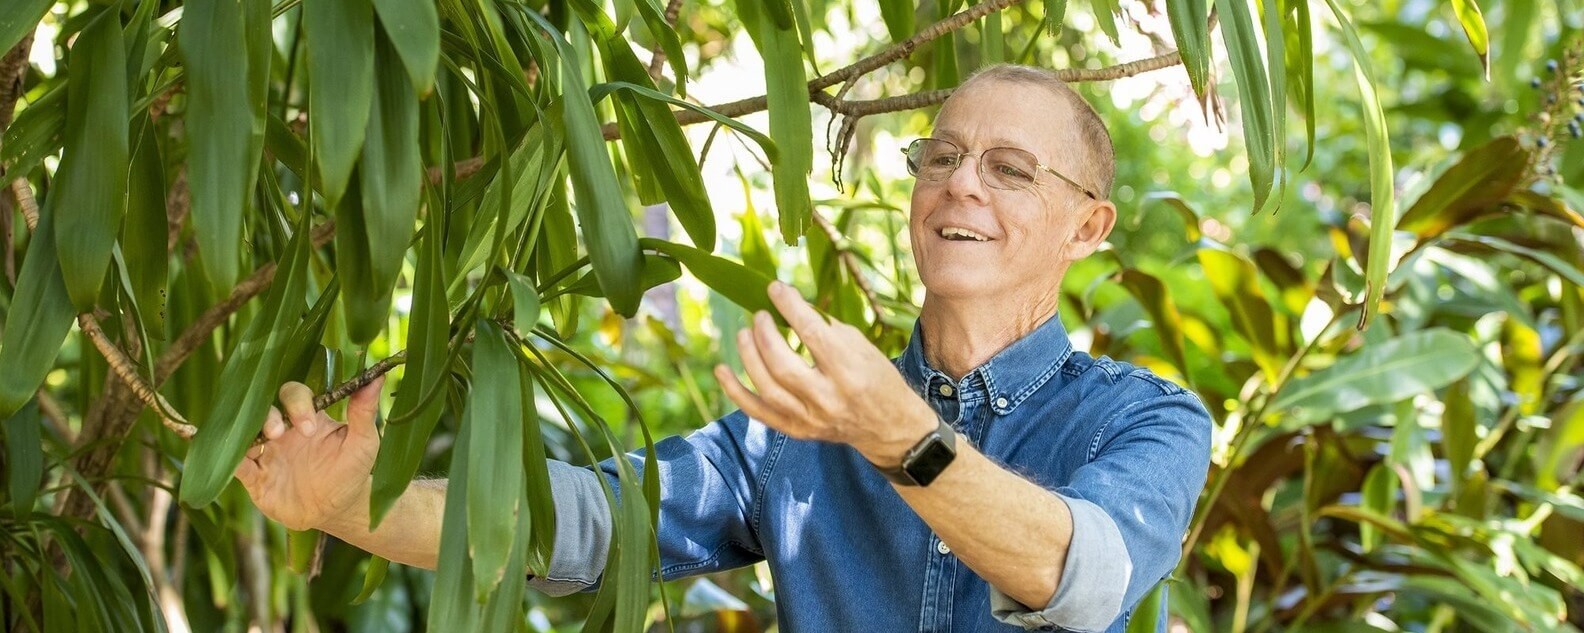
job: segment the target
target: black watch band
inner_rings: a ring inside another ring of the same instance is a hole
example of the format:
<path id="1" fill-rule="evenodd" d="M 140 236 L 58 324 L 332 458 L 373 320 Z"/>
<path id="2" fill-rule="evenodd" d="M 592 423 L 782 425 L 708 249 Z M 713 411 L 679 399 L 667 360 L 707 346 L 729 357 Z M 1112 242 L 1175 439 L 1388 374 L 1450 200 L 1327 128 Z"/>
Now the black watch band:
<path id="1" fill-rule="evenodd" d="M 956 457 L 956 433 L 949 423 L 941 419 L 937 428 L 926 435 L 908 450 L 899 466 L 892 468 L 874 467 L 887 479 L 896 485 L 925 487 L 935 480 Z"/>

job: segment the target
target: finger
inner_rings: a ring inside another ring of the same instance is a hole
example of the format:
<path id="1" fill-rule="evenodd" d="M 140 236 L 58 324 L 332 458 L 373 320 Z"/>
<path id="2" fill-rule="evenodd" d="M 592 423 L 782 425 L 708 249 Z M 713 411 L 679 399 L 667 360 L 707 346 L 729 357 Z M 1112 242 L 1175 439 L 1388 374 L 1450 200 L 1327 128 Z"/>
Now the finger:
<path id="1" fill-rule="evenodd" d="M 250 493 L 257 483 L 262 471 L 258 463 L 250 457 L 245 457 L 238 466 L 235 471 L 234 475 Z"/>
<path id="2" fill-rule="evenodd" d="M 791 286 L 779 281 L 773 281 L 769 287 L 768 293 L 773 303 L 782 316 L 812 353 L 817 364 L 828 362 L 835 351 L 831 346 L 829 334 L 830 323 L 820 314 Z"/>
<path id="3" fill-rule="evenodd" d="M 819 371 L 812 367 L 790 347 L 777 329 L 773 320 L 767 312 L 760 311 L 755 316 L 753 334 L 761 360 L 780 385 L 804 401 L 817 397 L 823 377 Z"/>
<path id="4" fill-rule="evenodd" d="M 313 391 L 306 385 L 299 382 L 287 382 L 280 388 L 279 395 L 282 406 L 293 427 L 307 437 L 317 437 L 324 427 L 317 418 L 313 402 Z"/>
<path id="5" fill-rule="evenodd" d="M 264 436 L 268 440 L 274 440 L 279 438 L 287 429 L 284 419 L 280 410 L 272 406 L 269 410 L 263 429 Z"/>
<path id="6" fill-rule="evenodd" d="M 385 378 L 382 374 L 354 393 L 348 400 L 347 414 L 348 432 L 349 437 L 365 440 L 378 437 L 375 422 L 378 412 L 378 401 Z"/>
<path id="7" fill-rule="evenodd" d="M 747 330 L 740 330 L 738 337 L 739 351 L 744 368 L 758 393 L 758 397 L 778 414 L 787 417 L 801 415 L 803 408 L 800 400 L 785 389 L 766 367 L 761 357 L 756 340 Z"/>
<path id="8" fill-rule="evenodd" d="M 714 375 L 728 398 L 750 417 L 783 432 L 788 432 L 782 426 L 781 417 L 773 412 L 767 404 L 740 381 L 725 364 L 715 366 Z"/>

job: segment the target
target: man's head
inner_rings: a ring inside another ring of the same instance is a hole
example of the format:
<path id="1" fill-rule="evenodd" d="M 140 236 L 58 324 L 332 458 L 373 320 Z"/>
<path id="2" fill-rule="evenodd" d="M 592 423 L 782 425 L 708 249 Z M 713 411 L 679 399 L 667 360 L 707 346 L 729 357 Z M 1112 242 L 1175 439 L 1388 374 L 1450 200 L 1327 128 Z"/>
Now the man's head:
<path id="1" fill-rule="evenodd" d="M 932 156 L 938 181 L 921 172 L 913 190 L 910 234 L 922 278 L 931 296 L 953 299 L 987 299 L 1012 309 L 1053 310 L 1061 278 L 1072 262 L 1093 253 L 1107 237 L 1115 221 L 1115 208 L 1108 199 L 1114 172 L 1114 156 L 1107 130 L 1091 106 L 1049 70 L 1003 65 L 986 68 L 962 84 L 941 108 L 931 138 L 950 142 L 955 148 L 937 144 Z M 997 154 L 981 168 L 983 152 L 998 148 L 1015 148 L 1028 154 Z M 1026 156 L 1027 163 L 1002 163 L 1000 156 Z M 952 152 L 964 154 L 952 172 Z M 1031 177 L 1033 184 L 1019 185 Z"/>

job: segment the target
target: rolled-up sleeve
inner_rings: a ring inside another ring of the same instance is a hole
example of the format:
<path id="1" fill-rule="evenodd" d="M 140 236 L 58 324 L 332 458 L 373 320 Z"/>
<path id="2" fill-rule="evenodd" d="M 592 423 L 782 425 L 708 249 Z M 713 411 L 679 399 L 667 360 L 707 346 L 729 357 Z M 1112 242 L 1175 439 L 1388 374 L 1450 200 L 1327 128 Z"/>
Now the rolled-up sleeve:
<path id="1" fill-rule="evenodd" d="M 553 596 L 563 596 L 590 588 L 597 584 L 606 565 L 612 530 L 611 515 L 597 475 L 591 470 L 552 460 L 548 462 L 551 488 L 556 510 L 556 530 L 551 560 L 546 576 L 528 576 L 528 586 Z"/>
<path id="2" fill-rule="evenodd" d="M 1105 630 L 1175 568 L 1180 556 L 1181 541 L 1206 478 L 1209 462 L 1211 419 L 1195 395 L 1179 389 L 1135 400 L 1118 411 L 1095 438 L 1089 462 L 1075 471 L 1069 483 L 1053 490 L 1070 508 L 1073 531 L 1057 590 L 1048 604 L 1034 610 L 991 586 L 991 613 L 1002 622 L 1029 628 L 1055 626 L 1079 632 Z"/>

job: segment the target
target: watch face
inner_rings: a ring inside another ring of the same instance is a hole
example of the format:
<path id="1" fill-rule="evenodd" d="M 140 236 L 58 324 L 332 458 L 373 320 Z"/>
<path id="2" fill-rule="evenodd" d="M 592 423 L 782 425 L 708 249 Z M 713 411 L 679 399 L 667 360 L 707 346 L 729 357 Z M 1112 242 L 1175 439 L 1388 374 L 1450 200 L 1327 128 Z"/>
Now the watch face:
<path id="1" fill-rule="evenodd" d="M 944 440 L 937 436 L 930 439 L 905 466 L 906 473 L 920 486 L 927 486 L 955 459 L 955 449 L 947 444 Z"/>

